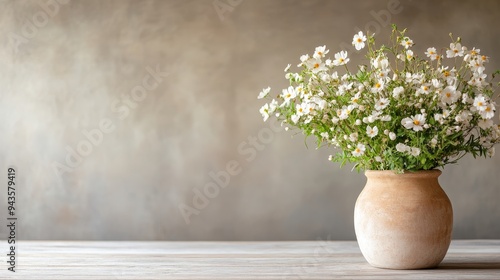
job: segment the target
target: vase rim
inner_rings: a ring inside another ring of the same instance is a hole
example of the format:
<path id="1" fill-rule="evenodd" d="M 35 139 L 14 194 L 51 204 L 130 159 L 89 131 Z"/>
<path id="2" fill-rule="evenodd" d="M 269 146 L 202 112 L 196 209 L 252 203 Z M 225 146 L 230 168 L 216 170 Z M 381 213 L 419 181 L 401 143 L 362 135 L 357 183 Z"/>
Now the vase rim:
<path id="1" fill-rule="evenodd" d="M 368 177 L 376 177 L 381 176 L 386 177 L 390 176 L 399 177 L 410 177 L 423 178 L 428 177 L 426 178 L 439 177 L 442 173 L 442 171 L 438 169 L 431 169 L 433 170 L 428 170 L 408 171 L 404 171 L 404 173 L 398 173 L 397 174 L 395 170 L 365 170 L 365 176 Z"/>

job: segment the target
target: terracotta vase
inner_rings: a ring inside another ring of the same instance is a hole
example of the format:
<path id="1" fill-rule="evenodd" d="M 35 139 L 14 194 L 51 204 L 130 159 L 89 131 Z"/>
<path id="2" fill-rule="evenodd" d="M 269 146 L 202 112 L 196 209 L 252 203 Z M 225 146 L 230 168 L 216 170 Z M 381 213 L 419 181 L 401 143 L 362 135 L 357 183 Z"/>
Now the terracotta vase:
<path id="1" fill-rule="evenodd" d="M 357 240 L 362 253 L 366 260 L 374 267 L 393 269 L 413 269 L 430 268 L 438 266 L 445 256 L 450 245 L 453 220 L 452 206 L 448 197 L 439 184 L 438 178 L 442 174 L 438 169 L 429 171 L 407 172 L 398 175 L 393 171 L 366 171 L 367 182 L 356 202 L 354 214 L 354 223 Z"/>

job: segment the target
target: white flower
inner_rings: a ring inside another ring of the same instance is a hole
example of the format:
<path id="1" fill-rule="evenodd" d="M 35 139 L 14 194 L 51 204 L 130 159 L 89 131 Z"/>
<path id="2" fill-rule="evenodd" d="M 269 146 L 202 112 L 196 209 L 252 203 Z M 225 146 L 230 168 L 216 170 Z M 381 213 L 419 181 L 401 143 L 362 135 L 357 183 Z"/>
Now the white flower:
<path id="1" fill-rule="evenodd" d="M 323 99 L 319 98 L 321 97 L 314 96 L 312 99 L 314 103 L 315 103 L 320 110 L 324 110 L 325 109 L 327 105 L 327 101 Z M 315 109 L 315 108 L 312 108 L 314 109 Z M 314 106 L 315 107 L 317 106 Z"/>
<path id="2" fill-rule="evenodd" d="M 320 132 L 320 136 L 324 139 L 328 140 L 329 136 L 328 132 L 322 132 L 321 134 Z"/>
<path id="3" fill-rule="evenodd" d="M 326 50 L 326 46 L 325 45 L 323 46 L 319 46 L 315 48 L 315 51 L 313 57 L 318 59 L 319 58 L 323 58 L 329 51 L 330 50 Z"/>
<path id="4" fill-rule="evenodd" d="M 352 105 L 348 105 L 350 106 L 343 106 L 342 109 L 337 111 L 337 114 L 341 121 L 342 120 L 347 119 L 350 114 L 354 108 Z"/>
<path id="5" fill-rule="evenodd" d="M 390 71 L 390 69 L 382 69 L 384 70 L 380 70 L 376 76 L 380 79 L 387 80 L 385 81 L 389 81 L 391 80 L 388 75 Z"/>
<path id="6" fill-rule="evenodd" d="M 338 88 L 337 96 L 338 95 L 342 95 L 346 93 L 348 91 L 352 89 L 352 87 L 353 83 L 348 83 L 350 84 L 345 83 L 341 84 Z"/>
<path id="7" fill-rule="evenodd" d="M 376 156 L 375 159 L 375 161 L 380 162 L 382 162 L 382 158 L 380 156 Z"/>
<path id="8" fill-rule="evenodd" d="M 275 111 L 278 106 L 278 102 L 274 99 L 270 102 L 272 103 L 269 103 L 269 113 L 271 113 Z M 279 116 L 279 113 L 278 114 Z"/>
<path id="9" fill-rule="evenodd" d="M 355 125 L 359 126 L 360 124 L 361 126 L 361 122 L 362 123 L 360 119 L 358 119 L 355 121 Z"/>
<path id="10" fill-rule="evenodd" d="M 266 104 L 261 107 L 259 111 L 261 114 L 265 123 L 269 117 L 269 104 L 266 103 Z"/>
<path id="11" fill-rule="evenodd" d="M 381 116 L 379 119 L 382 121 L 386 121 L 385 122 L 393 120 L 391 119 L 393 118 L 389 115 L 383 115 L 385 116 Z"/>
<path id="12" fill-rule="evenodd" d="M 485 119 L 490 119 L 494 117 L 494 113 L 495 109 L 494 105 L 491 103 L 486 105 L 484 110 L 482 111 L 480 111 L 481 117 Z"/>
<path id="13" fill-rule="evenodd" d="M 447 86 L 441 93 L 441 101 L 444 103 L 448 104 L 452 104 L 456 102 L 461 96 L 461 93 L 458 91 L 456 91 L 455 87 L 451 86 Z"/>
<path id="14" fill-rule="evenodd" d="M 387 58 L 384 56 L 380 55 L 376 57 L 377 58 L 371 60 L 371 64 L 374 68 L 381 69 L 385 69 L 389 67 L 389 62 Z"/>
<path id="15" fill-rule="evenodd" d="M 487 153 L 489 157 L 493 157 L 495 154 L 495 147 L 490 147 L 492 148 L 488 149 Z"/>
<path id="16" fill-rule="evenodd" d="M 259 99 L 261 99 L 268 95 L 269 91 L 270 93 L 271 88 L 269 87 L 268 87 L 264 89 L 259 93 L 258 98 Z"/>
<path id="17" fill-rule="evenodd" d="M 417 89 L 416 94 L 418 95 L 422 94 L 427 95 L 429 93 L 430 89 L 430 85 L 428 84 L 424 84 L 422 85 Z"/>
<path id="18" fill-rule="evenodd" d="M 298 73 L 294 73 L 294 80 L 297 82 L 301 82 L 303 81 L 303 77 Z"/>
<path id="19" fill-rule="evenodd" d="M 321 60 L 320 58 L 314 58 L 309 60 L 306 63 L 307 68 L 310 69 L 313 73 L 317 73 L 319 72 L 329 70 Z"/>
<path id="20" fill-rule="evenodd" d="M 380 92 L 385 88 L 385 84 L 383 80 L 378 80 L 377 83 L 375 83 L 371 89 L 372 94 L 373 93 L 377 93 Z"/>
<path id="21" fill-rule="evenodd" d="M 320 78 L 323 82 L 328 83 L 331 81 L 331 76 L 327 73 L 321 73 L 320 76 Z"/>
<path id="22" fill-rule="evenodd" d="M 355 149 L 352 151 L 352 155 L 356 157 L 358 157 L 364 154 L 366 148 L 364 147 L 366 146 L 360 143 L 358 143 Z"/>
<path id="23" fill-rule="evenodd" d="M 349 136 L 349 140 L 353 142 L 356 142 L 358 139 L 358 133 L 351 133 Z"/>
<path id="24" fill-rule="evenodd" d="M 394 132 L 390 132 L 389 135 L 390 140 L 395 140 L 396 138 L 396 134 Z"/>
<path id="25" fill-rule="evenodd" d="M 407 50 L 406 53 L 406 59 L 408 60 L 412 60 L 414 58 L 414 54 L 412 50 Z"/>
<path id="26" fill-rule="evenodd" d="M 375 137 L 378 133 L 379 130 L 378 130 L 377 126 L 374 126 L 373 128 L 369 126 L 367 126 L 366 131 L 367 135 L 371 138 Z"/>
<path id="27" fill-rule="evenodd" d="M 393 97 L 396 99 L 398 99 L 400 94 L 404 92 L 404 88 L 401 86 L 394 88 L 393 91 Z"/>
<path id="28" fill-rule="evenodd" d="M 286 89 L 284 89 L 283 88 L 281 97 L 284 98 L 284 102 L 280 105 L 281 107 L 286 106 L 290 103 L 290 100 L 295 98 L 297 95 L 297 93 L 295 89 L 291 86 Z"/>
<path id="29" fill-rule="evenodd" d="M 411 155 L 416 157 L 417 156 L 419 155 L 421 151 L 420 149 L 415 147 L 411 147 L 410 153 Z"/>
<path id="30" fill-rule="evenodd" d="M 461 122 L 468 123 L 472 117 L 470 112 L 468 110 L 464 110 L 457 114 L 455 118 L 455 119 L 457 122 Z"/>
<path id="31" fill-rule="evenodd" d="M 346 56 L 348 55 L 346 51 L 342 51 L 335 54 L 335 60 L 333 62 L 334 65 L 337 66 L 344 65 L 348 63 L 350 59 Z"/>
<path id="32" fill-rule="evenodd" d="M 298 117 L 303 116 L 303 115 L 308 113 L 307 111 L 306 113 L 307 106 L 308 105 L 303 103 L 301 104 L 296 104 L 296 114 Z"/>
<path id="33" fill-rule="evenodd" d="M 382 98 L 378 100 L 375 105 L 375 109 L 378 110 L 382 110 L 388 106 L 389 104 L 389 99 L 387 98 Z"/>
<path id="34" fill-rule="evenodd" d="M 401 123 L 404 127 L 408 129 L 412 129 L 415 131 L 423 131 L 423 127 L 425 123 L 425 116 L 421 114 L 417 114 L 417 115 L 405 118 L 401 121 Z"/>
<path id="35" fill-rule="evenodd" d="M 401 45 L 407 49 L 411 47 L 412 45 L 413 47 L 413 41 L 408 37 L 404 37 L 401 43 Z"/>
<path id="36" fill-rule="evenodd" d="M 450 49 L 446 50 L 447 58 L 451 58 L 459 56 L 463 56 L 464 55 L 464 51 L 460 43 L 450 43 Z"/>
<path id="37" fill-rule="evenodd" d="M 471 79 L 468 83 L 470 85 L 477 86 L 475 87 L 482 88 L 488 84 L 486 81 L 487 75 L 483 73 L 474 73 Z"/>
<path id="38" fill-rule="evenodd" d="M 470 68 L 474 73 L 475 74 L 483 74 L 484 70 L 485 70 L 484 63 L 488 62 L 488 57 L 484 56 L 478 57 L 477 57 L 469 62 L 469 65 L 468 65 Z"/>
<path id="39" fill-rule="evenodd" d="M 286 68 L 285 67 L 284 72 L 286 72 L 290 69 L 291 65 L 292 64 L 288 64 Z"/>
<path id="40" fill-rule="evenodd" d="M 396 146 L 396 150 L 400 152 L 408 152 L 410 151 L 410 147 L 402 143 L 398 143 Z"/>
<path id="41" fill-rule="evenodd" d="M 433 47 L 431 47 L 426 50 L 428 51 L 424 53 L 431 59 L 431 61 L 435 60 L 439 57 L 437 53 L 435 48 Z"/>
<path id="42" fill-rule="evenodd" d="M 294 113 L 291 117 L 291 120 L 295 123 L 297 123 L 300 118 L 301 117 L 295 114 Z"/>
<path id="43" fill-rule="evenodd" d="M 474 98 L 473 106 L 479 111 L 484 111 L 486 109 L 487 103 L 487 102 L 484 96 L 480 95 L 479 95 Z"/>
<path id="44" fill-rule="evenodd" d="M 338 76 L 338 72 L 336 71 L 331 74 L 332 80 L 337 81 L 338 81 L 339 77 Z"/>
<path id="45" fill-rule="evenodd" d="M 373 115 L 369 115 L 368 117 L 363 117 L 363 122 L 366 123 L 373 123 L 376 119 L 377 118 Z"/>
<path id="46" fill-rule="evenodd" d="M 486 63 L 489 62 L 489 57 L 488 57 L 484 55 L 483 54 L 480 58 L 482 62 L 482 63 Z"/>
<path id="47" fill-rule="evenodd" d="M 464 61 L 469 61 L 476 58 L 480 53 L 480 49 L 476 49 L 475 47 L 467 53 L 464 58 Z"/>
<path id="48" fill-rule="evenodd" d="M 446 109 L 444 111 L 443 109 L 442 116 L 444 118 L 448 118 L 450 114 L 450 111 Z"/>
<path id="49" fill-rule="evenodd" d="M 430 144 L 432 148 L 436 147 L 436 146 L 438 142 L 436 136 L 432 138 L 430 142 Z"/>
<path id="50" fill-rule="evenodd" d="M 356 50 L 360 50 L 365 47 L 365 42 L 367 39 L 365 35 L 364 35 L 362 31 L 359 31 L 358 34 L 356 34 L 354 35 L 352 45 L 355 46 Z"/>
<path id="51" fill-rule="evenodd" d="M 478 125 L 481 129 L 485 130 L 493 126 L 494 124 L 492 120 L 490 119 L 484 120 L 486 119 L 481 119 L 480 121 L 479 119 Z"/>
<path id="52" fill-rule="evenodd" d="M 438 89 L 442 88 L 443 84 L 440 80 L 436 79 L 432 79 L 431 81 L 434 88 Z"/>
<path id="53" fill-rule="evenodd" d="M 315 103 L 307 103 L 309 104 L 305 104 L 305 106 L 306 114 L 315 115 L 317 113 L 316 108 L 319 106 Z"/>
<path id="54" fill-rule="evenodd" d="M 328 160 L 331 161 L 333 160 L 333 156 L 331 155 L 329 155 Z"/>
<path id="55" fill-rule="evenodd" d="M 351 101 L 352 105 L 357 106 L 355 107 L 359 106 L 360 93 L 358 93 L 354 95 L 351 99 Z"/>

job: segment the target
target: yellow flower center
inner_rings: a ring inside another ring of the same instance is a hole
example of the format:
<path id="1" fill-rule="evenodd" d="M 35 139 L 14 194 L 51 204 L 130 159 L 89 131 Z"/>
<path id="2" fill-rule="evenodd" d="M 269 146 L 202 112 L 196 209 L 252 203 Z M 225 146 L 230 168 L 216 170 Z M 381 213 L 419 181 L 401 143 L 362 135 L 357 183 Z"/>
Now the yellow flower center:
<path id="1" fill-rule="evenodd" d="M 317 62 L 315 65 L 314 63 L 314 68 L 318 68 L 320 66 Z"/>
<path id="2" fill-rule="evenodd" d="M 452 50 L 455 52 L 453 53 L 457 53 L 460 52 L 456 49 Z"/>
<path id="3" fill-rule="evenodd" d="M 426 86 L 425 86 L 422 88 L 426 91 L 428 91 L 428 87 Z"/>
<path id="4" fill-rule="evenodd" d="M 344 62 L 344 59 L 342 58 L 339 59 L 340 62 Z"/>
<path id="5" fill-rule="evenodd" d="M 358 148 L 356 148 L 355 151 L 356 153 L 360 153 L 362 151 Z"/>
<path id="6" fill-rule="evenodd" d="M 414 120 L 413 123 L 415 125 L 420 125 L 420 121 L 418 120 Z"/>
<path id="7" fill-rule="evenodd" d="M 450 76 L 450 72 L 448 71 L 444 71 L 444 73 L 445 77 L 446 77 Z"/>
<path id="8" fill-rule="evenodd" d="M 446 97 L 450 98 L 451 97 L 451 93 L 447 92 L 449 93 L 446 93 Z"/>
<path id="9" fill-rule="evenodd" d="M 359 37 L 357 40 L 358 43 L 361 43 L 362 41 L 361 37 L 360 39 Z"/>
<path id="10" fill-rule="evenodd" d="M 381 86 L 380 82 L 379 84 L 378 82 L 375 86 L 376 88 L 380 88 Z"/>
<path id="11" fill-rule="evenodd" d="M 483 106 L 483 103 L 482 102 L 478 102 L 478 106 Z"/>
<path id="12" fill-rule="evenodd" d="M 485 111 L 488 112 L 492 111 L 491 110 L 491 108 L 490 107 L 486 107 Z"/>
<path id="13" fill-rule="evenodd" d="M 487 60 L 487 57 L 483 55 L 482 57 L 481 55 L 481 59 L 484 61 Z"/>

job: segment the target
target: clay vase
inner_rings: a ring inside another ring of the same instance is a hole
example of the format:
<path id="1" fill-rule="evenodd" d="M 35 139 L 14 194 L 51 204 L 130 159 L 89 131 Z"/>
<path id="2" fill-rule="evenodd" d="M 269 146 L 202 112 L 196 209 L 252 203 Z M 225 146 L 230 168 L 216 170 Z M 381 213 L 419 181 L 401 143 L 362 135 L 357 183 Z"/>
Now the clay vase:
<path id="1" fill-rule="evenodd" d="M 452 206 L 448 197 L 439 184 L 438 179 L 442 172 L 438 170 L 431 170 L 427 171 L 407 172 L 398 175 L 393 171 L 366 171 L 367 183 L 357 199 L 354 212 L 354 221 L 356 237 L 363 256 L 373 267 L 392 269 L 415 269 L 430 268 L 438 266 L 445 256 L 450 245 L 453 220 Z"/>

